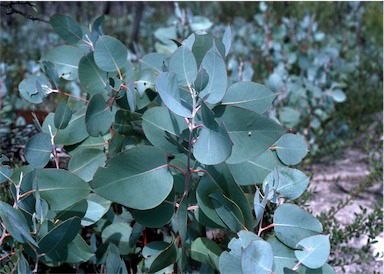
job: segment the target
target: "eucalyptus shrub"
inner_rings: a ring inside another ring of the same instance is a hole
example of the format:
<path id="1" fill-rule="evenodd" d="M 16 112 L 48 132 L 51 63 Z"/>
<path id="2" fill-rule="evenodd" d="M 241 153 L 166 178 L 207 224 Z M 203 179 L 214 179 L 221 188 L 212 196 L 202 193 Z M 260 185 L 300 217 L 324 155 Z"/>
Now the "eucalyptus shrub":
<path id="1" fill-rule="evenodd" d="M 306 211 L 288 202 L 301 196 L 308 185 L 309 177 L 295 167 L 306 155 L 308 150 L 304 139 L 285 130 L 275 117 L 269 116 L 272 104 L 277 95 L 265 86 L 247 80 L 229 84 L 225 60 L 231 49 L 231 32 L 228 26 L 221 39 L 199 32 L 172 46 L 170 53 L 148 53 L 133 65 L 128 58 L 128 50 L 122 42 L 103 33 L 101 27 L 104 17 L 99 18 L 88 28 L 82 28 L 72 19 L 63 15 L 53 15 L 50 22 L 54 30 L 66 42 L 44 54 L 40 60 L 42 72 L 25 78 L 19 85 L 20 95 L 33 104 L 42 103 L 49 94 L 67 95 L 67 100 L 60 101 L 55 112 L 49 114 L 41 126 L 36 122 L 40 132 L 28 141 L 25 148 L 25 157 L 29 165 L 14 169 L 7 165 L 7 158 L 1 158 L 0 175 L 1 182 L 13 196 L 0 202 L 2 264 L 23 273 L 38 271 L 40 263 L 53 267 L 66 263 L 83 267 L 87 264 L 102 273 L 159 272 L 246 273 L 335 273 L 326 262 L 330 253 L 330 235 L 322 235 L 322 224 Z M 277 204 L 272 223 L 264 225 L 263 216 L 268 203 Z M 56 147 L 62 147 L 71 156 L 66 170 L 60 162 Z M 77 96 L 65 90 L 69 83 L 79 83 L 83 96 Z M 45 168 L 52 155 L 57 168 Z"/>

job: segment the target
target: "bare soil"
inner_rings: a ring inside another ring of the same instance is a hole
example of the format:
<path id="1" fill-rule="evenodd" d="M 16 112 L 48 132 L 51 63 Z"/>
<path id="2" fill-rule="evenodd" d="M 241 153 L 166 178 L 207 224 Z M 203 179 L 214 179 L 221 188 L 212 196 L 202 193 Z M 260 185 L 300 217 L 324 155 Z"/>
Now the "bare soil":
<path id="1" fill-rule="evenodd" d="M 318 216 L 322 212 L 327 212 L 332 206 L 336 206 L 342 198 L 343 201 L 350 196 L 350 192 L 364 180 L 371 172 L 371 168 L 368 160 L 370 156 L 360 148 L 356 147 L 349 147 L 341 150 L 329 156 L 324 158 L 318 163 L 314 164 L 310 167 L 313 177 L 309 189 L 315 192 L 309 198 L 309 207 L 312 211 L 314 216 Z M 350 225 L 353 222 L 355 217 L 354 213 L 361 213 L 359 206 L 366 208 L 371 213 L 374 207 L 380 200 L 383 196 L 383 180 L 371 184 L 372 185 L 357 195 L 355 199 L 347 206 L 339 211 L 335 216 L 342 226 Z M 383 273 L 383 257 L 377 260 L 372 256 L 372 262 L 364 262 L 344 266 L 346 273 Z M 367 243 L 367 236 L 363 235 L 358 239 L 352 239 L 349 245 L 359 249 Z M 383 253 L 384 245 L 384 232 L 378 236 L 379 244 L 372 248 L 372 254 L 380 249 Z M 337 273 L 342 273 L 342 268 L 336 265 L 335 269 Z M 378 155 L 374 155 L 378 160 L 382 161 L 382 156 Z"/>

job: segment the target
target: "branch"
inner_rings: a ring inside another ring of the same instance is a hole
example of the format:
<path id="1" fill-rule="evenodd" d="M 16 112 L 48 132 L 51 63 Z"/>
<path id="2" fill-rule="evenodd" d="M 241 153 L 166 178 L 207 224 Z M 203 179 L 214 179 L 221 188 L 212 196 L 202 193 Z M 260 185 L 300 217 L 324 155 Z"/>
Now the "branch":
<path id="1" fill-rule="evenodd" d="M 17 2 L 9 2 L 8 4 L 2 3 L 1 2 L 0 6 L 5 8 L 5 11 L 6 15 L 10 15 L 15 14 L 13 13 L 19 14 L 28 19 L 34 21 L 40 21 L 45 23 L 49 23 L 50 22 L 42 18 L 35 17 L 22 11 L 15 8 L 15 5 L 25 5 L 33 7 L 35 6 L 34 4 L 27 1 L 19 1 Z"/>

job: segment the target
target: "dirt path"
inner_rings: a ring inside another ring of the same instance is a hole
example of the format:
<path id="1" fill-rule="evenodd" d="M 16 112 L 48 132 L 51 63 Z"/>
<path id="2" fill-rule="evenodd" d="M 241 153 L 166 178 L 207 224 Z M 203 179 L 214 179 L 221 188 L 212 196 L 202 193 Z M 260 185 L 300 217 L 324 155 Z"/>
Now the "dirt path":
<path id="1" fill-rule="evenodd" d="M 343 201 L 349 197 L 349 192 L 364 181 L 364 180 L 370 173 L 370 168 L 368 160 L 368 155 L 358 148 L 347 148 L 333 155 L 331 159 L 324 158 L 320 163 L 312 165 L 310 169 L 314 175 L 309 189 L 316 190 L 309 200 L 309 208 L 313 211 L 313 215 L 316 216 L 321 212 L 328 211 L 331 206 L 336 206 L 342 198 Z M 354 213 L 362 212 L 358 206 L 363 206 L 370 213 L 383 195 L 383 181 L 373 183 L 374 184 L 360 193 L 352 203 L 339 211 L 335 216 L 342 226 L 350 225 L 353 222 L 355 217 Z M 383 273 L 383 258 L 376 260 L 372 256 L 372 261 L 368 263 L 345 265 L 346 273 L 375 273 Z M 348 245 L 352 246 L 358 249 L 365 245 L 367 241 L 367 237 L 363 235 L 358 239 L 353 239 Z M 381 251 L 383 251 L 384 245 L 384 232 L 379 237 Z M 335 267 L 336 273 L 342 273 L 341 267 Z M 374 252 L 374 247 L 371 251 Z M 381 156 L 379 160 L 382 161 Z"/>

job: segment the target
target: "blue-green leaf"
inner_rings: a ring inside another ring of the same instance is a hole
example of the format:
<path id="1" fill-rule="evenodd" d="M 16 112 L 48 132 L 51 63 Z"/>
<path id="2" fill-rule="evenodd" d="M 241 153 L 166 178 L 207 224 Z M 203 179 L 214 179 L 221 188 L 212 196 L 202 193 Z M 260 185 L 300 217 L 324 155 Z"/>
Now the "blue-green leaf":
<path id="1" fill-rule="evenodd" d="M 229 52 L 231 48 L 232 42 L 232 32 L 230 26 L 228 25 L 225 30 L 222 40 L 223 43 L 225 47 L 225 56 L 228 56 Z"/>
<path id="2" fill-rule="evenodd" d="M 149 272 L 153 273 L 158 271 L 172 264 L 176 261 L 177 257 L 177 251 L 174 242 L 170 243 L 154 241 L 151 242 L 143 248 L 142 254 L 145 260 L 145 265 L 149 270 Z"/>
<path id="3" fill-rule="evenodd" d="M 309 268 L 314 269 L 321 267 L 325 264 L 330 254 L 330 246 L 329 235 L 314 235 L 316 236 L 311 236 L 303 239 L 297 243 L 296 248 L 301 249 L 294 252 L 299 261 Z"/>
<path id="4" fill-rule="evenodd" d="M 54 123 L 56 128 L 59 129 L 63 129 L 67 127 L 69 122 L 71 119 L 73 112 L 67 105 L 66 101 L 64 100 L 62 100 L 57 107 L 56 110 L 54 118 Z"/>
<path id="5" fill-rule="evenodd" d="M 272 120 L 255 112 L 231 106 L 220 106 L 213 109 L 216 115 L 225 125 L 228 131 L 234 145 L 233 146 L 231 156 L 225 161 L 229 164 L 235 164 L 243 162 L 253 158 L 264 152 L 278 140 L 285 131 L 282 127 Z"/>
<path id="6" fill-rule="evenodd" d="M 66 45 L 62 45 L 52 49 L 42 56 L 41 62 L 45 61 L 49 61 L 53 63 L 59 76 L 60 77 L 66 80 L 76 80 L 78 77 L 78 68 L 80 59 L 83 57 L 83 51 L 77 47 L 73 46 Z"/>
<path id="7" fill-rule="evenodd" d="M 218 264 L 213 264 L 210 257 L 214 257 L 218 260 L 218 259 L 222 252 L 222 249 L 219 247 L 217 243 L 211 240 L 204 237 L 199 237 L 192 242 L 191 249 L 191 257 L 192 259 L 202 263 L 209 264 L 211 264 L 214 268 Z M 211 256 L 210 255 L 211 252 Z"/>
<path id="8" fill-rule="evenodd" d="M 101 36 L 97 41 L 95 45 L 94 57 L 96 65 L 102 70 L 109 72 L 117 71 L 127 62 L 128 51 L 125 45 L 120 41 L 112 37 L 108 36 Z"/>
<path id="9" fill-rule="evenodd" d="M 192 118 L 191 107 L 185 102 L 181 100 L 179 92 L 178 82 L 177 75 L 171 72 L 162 72 L 158 77 L 156 81 L 156 87 L 159 94 L 165 105 L 174 113 L 179 116 L 188 118 Z"/>
<path id="10" fill-rule="evenodd" d="M 70 17 L 64 15 L 58 14 L 54 14 L 50 19 L 50 24 L 51 24 L 54 31 L 66 42 L 72 44 L 74 44 L 81 40 L 83 35 L 81 27 Z"/>
<path id="11" fill-rule="evenodd" d="M 195 58 L 192 52 L 187 46 L 181 46 L 171 55 L 169 65 L 169 71 L 174 72 L 177 77 L 179 85 L 189 87 L 195 81 L 197 74 L 197 67 Z"/>
<path id="12" fill-rule="evenodd" d="M 274 216 L 274 228 L 276 235 L 281 242 L 288 246 L 292 248 L 296 248 L 298 242 L 303 239 L 310 236 L 316 235 L 322 232 L 322 226 L 320 222 L 313 216 L 296 205 L 292 204 L 281 204 L 276 210 Z"/>
<path id="13" fill-rule="evenodd" d="M 107 73 L 99 68 L 96 64 L 94 58 L 94 53 L 92 52 L 87 55 L 81 58 L 78 71 L 80 83 L 84 90 L 91 95 L 104 92 L 106 87 L 108 83 Z"/>
<path id="14" fill-rule="evenodd" d="M 52 146 L 51 139 L 49 135 L 45 133 L 38 133 L 29 139 L 26 145 L 25 150 L 25 156 L 28 163 L 37 168 L 42 168 L 46 166 L 50 159 L 50 156 L 52 152 Z"/>
<path id="15" fill-rule="evenodd" d="M 118 247 L 119 251 L 122 255 L 126 255 L 128 254 L 130 249 L 129 242 L 129 238 L 131 234 L 132 230 L 132 227 L 127 223 L 112 223 L 112 224 L 108 226 L 103 229 L 101 237 L 102 237 L 103 243 L 112 243 L 116 245 Z"/>
<path id="16" fill-rule="evenodd" d="M 87 226 L 91 225 L 95 223 L 102 218 L 105 213 L 109 210 L 111 203 L 111 201 L 107 200 L 100 196 L 94 193 L 92 193 L 87 196 L 87 208 L 86 212 L 81 221 L 81 225 L 83 226 Z"/>
<path id="17" fill-rule="evenodd" d="M 303 136 L 287 133 L 280 137 L 280 139 L 276 142 L 275 147 L 278 156 L 281 161 L 286 165 L 295 165 L 301 162 L 308 152 L 307 144 Z"/>
<path id="18" fill-rule="evenodd" d="M 104 164 L 106 160 L 106 156 L 104 152 L 98 149 L 92 148 L 86 148 L 79 151 L 72 155 L 71 159 L 69 161 L 68 166 L 68 170 L 77 175 L 86 182 L 92 181 L 93 176 L 98 168 Z"/>
<path id="19" fill-rule="evenodd" d="M 214 42 L 212 47 L 206 54 L 203 59 L 201 64 L 202 68 L 206 71 L 209 76 L 209 80 L 207 85 L 204 90 L 199 93 L 199 97 L 205 99 L 210 104 L 215 104 L 221 101 L 226 93 L 227 87 L 227 72 L 225 63 Z"/>
<path id="20" fill-rule="evenodd" d="M 225 105 L 232 105 L 254 111 L 258 113 L 262 114 L 270 109 L 273 101 L 276 97 L 276 94 L 269 90 L 266 86 L 252 82 L 239 82 L 234 84 L 229 87 L 222 102 Z"/>
<path id="21" fill-rule="evenodd" d="M 260 274 L 264 273 L 268 274 L 274 272 L 272 271 L 273 261 L 273 253 L 271 245 L 267 242 L 263 240 L 253 240 L 249 245 L 249 246 L 244 249 L 241 255 L 241 267 L 242 273 L 260 273 Z"/>
<path id="22" fill-rule="evenodd" d="M 112 124 L 113 120 L 113 115 L 106 102 L 102 94 L 95 94 L 91 99 L 88 105 L 85 117 L 85 121 L 87 130 L 90 135 L 94 137 L 98 137 L 100 135 L 104 135 L 110 128 Z"/>
<path id="23" fill-rule="evenodd" d="M 22 97 L 31 103 L 36 104 L 42 103 L 45 97 L 45 96 L 50 93 L 41 88 L 41 86 L 47 86 L 48 88 L 52 88 L 52 87 L 48 79 L 43 75 L 35 76 L 37 75 L 32 75 L 21 81 L 18 87 L 19 90 Z M 39 89 L 37 86 L 38 84 L 40 87 Z"/>
<path id="24" fill-rule="evenodd" d="M 167 158 L 161 150 L 155 147 L 143 146 L 132 148 L 112 158 L 107 161 L 107 167 L 100 167 L 97 171 L 93 179 L 93 186 L 95 193 L 105 198 L 128 207 L 141 210 L 151 209 L 161 204 L 167 197 L 171 191 L 173 186 L 173 177 L 168 169 L 167 162 Z M 120 168 L 123 166 L 127 168 Z"/>
<path id="25" fill-rule="evenodd" d="M 146 137 L 153 145 L 167 152 L 174 153 L 178 153 L 178 149 L 175 145 L 168 141 L 166 133 L 176 137 L 181 135 L 183 131 L 187 128 L 187 124 L 184 118 L 179 116 L 175 115 L 171 112 L 165 107 L 153 107 L 145 112 L 143 116 L 143 122 L 142 126 Z"/>

